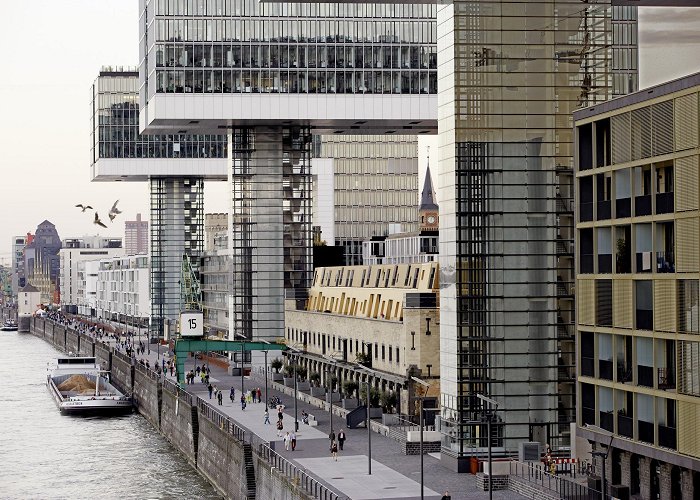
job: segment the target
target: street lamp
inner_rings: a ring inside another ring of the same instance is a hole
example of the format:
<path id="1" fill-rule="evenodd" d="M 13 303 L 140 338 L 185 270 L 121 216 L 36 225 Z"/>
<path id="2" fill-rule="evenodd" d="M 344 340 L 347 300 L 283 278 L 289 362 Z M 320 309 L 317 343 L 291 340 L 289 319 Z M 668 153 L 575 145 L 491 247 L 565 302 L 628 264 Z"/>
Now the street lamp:
<path id="1" fill-rule="evenodd" d="M 602 492 L 601 495 L 602 500 L 606 500 L 607 495 L 606 492 L 606 460 L 609 454 L 614 436 L 613 434 L 597 426 L 585 423 L 584 428 L 610 437 L 610 441 L 606 451 L 590 451 L 592 457 L 598 457 L 602 458 L 601 487 Z"/>
<path id="2" fill-rule="evenodd" d="M 299 428 L 298 419 L 298 387 L 297 366 L 299 358 L 299 355 L 302 351 L 297 348 L 298 343 L 295 343 L 291 346 L 287 346 L 290 350 L 297 354 L 297 359 L 293 362 L 294 378 L 294 421 L 295 425 L 294 426 L 295 432 L 298 432 L 298 426 Z"/>
<path id="3" fill-rule="evenodd" d="M 240 333 L 234 332 L 236 336 L 243 339 L 242 345 L 241 356 L 241 391 L 242 397 L 245 393 L 244 388 L 244 371 L 245 349 L 245 342 L 248 338 L 246 336 Z"/>
<path id="4" fill-rule="evenodd" d="M 366 390 L 366 425 L 368 433 L 368 475 L 371 475 L 371 462 L 372 458 L 371 449 L 371 434 L 370 403 L 370 393 L 371 387 L 369 378 L 370 374 L 376 374 L 376 371 L 364 366 L 365 365 L 355 364 L 359 369 L 367 373 Z"/>
<path id="5" fill-rule="evenodd" d="M 328 396 L 329 402 L 330 427 L 330 434 L 333 434 L 333 414 L 332 410 L 333 404 L 333 388 L 331 380 L 327 377 L 329 384 L 329 392 Z M 323 356 L 331 363 L 336 364 L 337 362 L 336 360 L 327 356 Z M 332 374 L 330 366 L 323 370 L 328 375 Z"/>
<path id="6" fill-rule="evenodd" d="M 493 474 L 492 465 L 492 441 L 491 422 L 492 416 L 490 410 L 487 414 L 487 431 L 488 437 L 487 436 L 488 447 L 488 457 L 489 477 L 488 481 L 489 487 L 489 499 L 492 499 L 492 478 Z M 481 394 L 476 394 L 477 397 L 484 403 L 489 405 L 489 410 L 493 407 L 498 408 L 498 402 Z"/>
<path id="7" fill-rule="evenodd" d="M 265 362 L 264 361 L 265 369 L 265 405 L 266 411 L 268 407 L 269 409 L 268 400 L 268 367 L 267 360 L 268 350 L 266 349 L 267 350 L 263 350 Z M 262 342 L 268 345 L 272 344 L 266 340 L 262 339 L 258 339 Z"/>
<path id="8" fill-rule="evenodd" d="M 420 468 L 421 500 L 425 499 L 424 498 L 424 468 L 423 445 L 423 409 L 423 403 L 425 395 L 419 397 L 420 405 L 420 415 L 419 419 L 420 425 L 420 446 L 419 450 L 420 456 Z M 421 379 L 414 376 L 410 376 L 412 380 L 422 385 L 425 389 L 426 394 L 429 386 L 427 382 Z"/>

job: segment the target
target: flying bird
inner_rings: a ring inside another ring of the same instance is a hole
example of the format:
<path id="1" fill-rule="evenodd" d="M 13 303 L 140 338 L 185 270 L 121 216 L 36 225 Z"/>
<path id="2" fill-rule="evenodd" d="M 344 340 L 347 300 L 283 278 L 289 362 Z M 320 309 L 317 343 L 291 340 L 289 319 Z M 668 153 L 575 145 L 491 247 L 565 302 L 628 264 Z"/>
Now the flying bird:
<path id="1" fill-rule="evenodd" d="M 74 206 L 82 209 L 82 212 L 84 212 L 88 209 L 90 209 L 94 208 L 88 205 L 78 204 Z"/>
<path id="2" fill-rule="evenodd" d="M 111 222 L 112 221 L 114 220 L 118 214 L 122 213 L 122 211 L 117 208 L 117 203 L 118 205 L 119 200 L 118 200 L 114 202 L 114 203 L 108 214 Z"/>
<path id="3" fill-rule="evenodd" d="M 107 227 L 99 218 L 99 216 L 97 212 L 95 212 L 94 220 L 93 223 L 104 228 L 108 228 Z"/>

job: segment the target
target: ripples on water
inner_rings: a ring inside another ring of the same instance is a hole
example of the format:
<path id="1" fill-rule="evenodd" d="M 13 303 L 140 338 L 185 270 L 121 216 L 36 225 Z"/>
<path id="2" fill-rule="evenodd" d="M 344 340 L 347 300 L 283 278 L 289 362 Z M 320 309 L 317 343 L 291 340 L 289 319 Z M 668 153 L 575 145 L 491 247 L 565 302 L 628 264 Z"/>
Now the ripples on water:
<path id="1" fill-rule="evenodd" d="M 0 472 L 0 499 L 67 499 L 86 498 L 153 499 L 159 498 L 208 499 L 221 498 L 216 492 L 146 420 L 137 414 L 119 417 L 73 417 L 61 415 L 45 386 L 46 363 L 61 354 L 47 343 L 31 335 L 14 332 L 0 332 Z"/>

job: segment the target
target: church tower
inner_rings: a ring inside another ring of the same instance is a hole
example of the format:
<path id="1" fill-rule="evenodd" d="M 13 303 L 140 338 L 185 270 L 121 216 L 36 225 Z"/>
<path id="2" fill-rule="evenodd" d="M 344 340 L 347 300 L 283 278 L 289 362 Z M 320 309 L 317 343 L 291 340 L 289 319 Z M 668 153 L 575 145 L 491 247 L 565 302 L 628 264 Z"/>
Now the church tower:
<path id="1" fill-rule="evenodd" d="M 429 164 L 429 147 L 428 150 L 428 164 L 425 177 L 424 184 L 421 196 L 421 202 L 419 208 L 419 213 L 420 231 L 428 230 L 431 231 L 439 229 L 439 208 L 435 201 L 435 195 L 433 187 Z"/>

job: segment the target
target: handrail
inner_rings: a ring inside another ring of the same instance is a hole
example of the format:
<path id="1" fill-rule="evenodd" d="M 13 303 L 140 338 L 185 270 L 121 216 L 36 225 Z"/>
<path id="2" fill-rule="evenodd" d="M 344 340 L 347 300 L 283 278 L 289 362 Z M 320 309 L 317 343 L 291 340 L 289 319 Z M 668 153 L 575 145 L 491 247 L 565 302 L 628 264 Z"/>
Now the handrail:
<path id="1" fill-rule="evenodd" d="M 546 471 L 544 466 L 540 464 L 534 464 L 524 463 L 513 460 L 509 462 L 509 472 L 510 476 L 518 477 L 549 491 L 556 492 L 561 500 L 577 500 L 581 498 L 598 498 L 600 492 L 583 484 L 574 481 L 567 478 L 557 476 Z"/>

